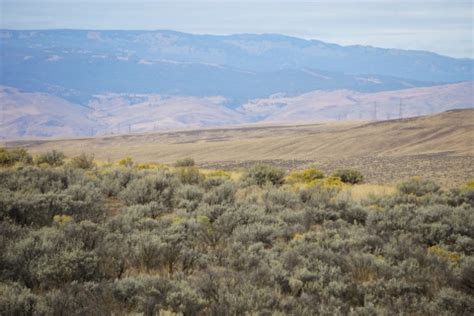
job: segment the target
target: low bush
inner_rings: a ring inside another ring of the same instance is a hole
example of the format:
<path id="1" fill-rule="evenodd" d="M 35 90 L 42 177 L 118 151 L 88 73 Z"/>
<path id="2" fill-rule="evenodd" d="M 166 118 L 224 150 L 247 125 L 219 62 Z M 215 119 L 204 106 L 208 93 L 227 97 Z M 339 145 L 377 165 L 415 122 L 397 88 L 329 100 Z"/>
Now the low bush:
<path id="1" fill-rule="evenodd" d="M 308 184 L 313 182 L 316 180 L 325 178 L 324 177 L 324 173 L 320 170 L 313 168 L 309 168 L 311 169 L 307 169 L 300 171 L 292 171 L 286 179 L 285 182 L 292 184 L 297 183 L 304 183 Z"/>
<path id="2" fill-rule="evenodd" d="M 362 174 L 358 171 L 353 169 L 340 169 L 335 171 L 332 175 L 335 177 L 339 177 L 340 178 L 342 182 L 346 183 L 355 184 L 363 182 L 364 179 Z"/>
<path id="3" fill-rule="evenodd" d="M 414 195 L 417 196 L 421 196 L 432 193 L 436 193 L 440 190 L 440 186 L 434 182 L 430 180 L 423 179 L 419 177 L 414 177 L 407 181 L 400 183 L 397 187 L 400 192 L 404 194 Z"/>
<path id="4" fill-rule="evenodd" d="M 176 167 L 191 167 L 195 166 L 195 162 L 194 159 L 190 158 L 184 158 L 176 161 L 174 165 Z"/>
<path id="5" fill-rule="evenodd" d="M 60 166 L 64 164 L 65 155 L 61 152 L 55 150 L 51 150 L 51 151 L 45 153 L 39 154 L 36 158 L 36 164 L 40 165 L 45 164 L 49 165 L 50 166 Z"/>
<path id="6" fill-rule="evenodd" d="M 95 157 L 84 153 L 80 155 L 72 158 L 70 162 L 71 167 L 75 168 L 84 169 L 91 169 L 95 167 L 94 158 Z"/>
<path id="7" fill-rule="evenodd" d="M 251 168 L 243 178 L 243 182 L 247 185 L 251 185 L 256 184 L 254 185 L 262 186 L 266 184 L 277 185 L 277 186 L 283 184 L 284 180 L 284 176 L 285 174 L 283 170 L 279 168 L 273 166 L 267 165 L 256 165 Z"/>
<path id="8" fill-rule="evenodd" d="M 159 171 L 157 172 L 149 173 L 130 181 L 124 190 L 119 194 L 122 199 L 127 205 L 142 204 L 146 204 L 152 202 L 157 202 L 165 206 L 170 207 L 173 205 L 175 192 L 178 185 L 175 177 L 171 173 Z"/>
<path id="9" fill-rule="evenodd" d="M 18 162 L 26 164 L 31 164 L 32 162 L 32 156 L 24 149 L 19 148 L 17 149 L 12 149 L 0 148 L 0 166 L 10 166 Z"/>
<path id="10" fill-rule="evenodd" d="M 187 166 L 189 167 L 182 167 L 178 168 L 175 172 L 182 184 L 197 184 L 204 180 L 204 176 L 202 175 L 197 167 L 191 166 Z"/>
<path id="11" fill-rule="evenodd" d="M 118 161 L 118 165 L 124 167 L 130 168 L 133 167 L 134 163 L 131 157 L 128 156 L 123 158 Z"/>

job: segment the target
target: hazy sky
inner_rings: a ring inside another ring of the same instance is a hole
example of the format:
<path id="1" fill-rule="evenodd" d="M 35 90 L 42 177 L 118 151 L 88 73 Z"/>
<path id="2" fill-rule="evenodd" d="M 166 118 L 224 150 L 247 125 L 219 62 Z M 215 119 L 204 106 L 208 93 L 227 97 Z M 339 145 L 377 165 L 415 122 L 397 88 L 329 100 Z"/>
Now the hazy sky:
<path id="1" fill-rule="evenodd" d="M 156 1 L 144 0 L 84 0 L 80 1 L 68 0 L 0 0 L 0 27 L 15 29 L 41 29 L 64 28 L 90 29 L 168 29 L 193 33 L 224 34 L 245 33 L 279 33 L 343 44 L 359 44 L 383 47 L 427 50 L 456 57 L 473 57 L 473 22 L 474 14 L 472 1 L 444 0 L 378 0 L 358 1 L 340 0 L 324 1 L 218 0 L 211 1 L 191 0 Z"/>

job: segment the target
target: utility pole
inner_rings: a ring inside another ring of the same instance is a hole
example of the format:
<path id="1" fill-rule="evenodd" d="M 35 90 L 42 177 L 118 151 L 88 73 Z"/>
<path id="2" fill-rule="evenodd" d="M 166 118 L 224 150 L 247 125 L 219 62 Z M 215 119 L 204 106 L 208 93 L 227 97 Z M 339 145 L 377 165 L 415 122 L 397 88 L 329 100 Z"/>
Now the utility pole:
<path id="1" fill-rule="evenodd" d="M 399 118 L 403 118 L 403 114 L 402 110 L 403 108 L 402 99 L 400 99 L 399 106 Z"/>
<path id="2" fill-rule="evenodd" d="M 374 102 L 374 106 L 373 119 L 375 121 L 377 121 L 377 102 Z"/>

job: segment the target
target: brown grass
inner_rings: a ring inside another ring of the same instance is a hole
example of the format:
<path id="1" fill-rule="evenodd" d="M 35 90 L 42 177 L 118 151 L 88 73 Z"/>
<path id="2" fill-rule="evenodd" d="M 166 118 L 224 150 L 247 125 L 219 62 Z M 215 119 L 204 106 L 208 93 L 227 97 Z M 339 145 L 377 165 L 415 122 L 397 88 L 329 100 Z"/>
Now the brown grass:
<path id="1" fill-rule="evenodd" d="M 371 196 L 381 197 L 391 195 L 396 192 L 396 187 L 387 185 L 369 184 L 361 184 L 347 187 L 345 189 L 350 191 L 351 196 L 353 200 L 357 201 L 361 201 Z"/>

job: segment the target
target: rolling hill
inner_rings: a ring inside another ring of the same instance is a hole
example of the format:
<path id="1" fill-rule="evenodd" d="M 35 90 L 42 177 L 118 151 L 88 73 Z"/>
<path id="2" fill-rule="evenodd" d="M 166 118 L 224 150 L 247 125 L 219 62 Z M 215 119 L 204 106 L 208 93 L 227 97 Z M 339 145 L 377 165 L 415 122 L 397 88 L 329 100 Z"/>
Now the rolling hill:
<path id="1" fill-rule="evenodd" d="M 274 95 L 268 98 L 253 99 L 236 109 L 228 108 L 225 97 L 209 97 L 171 96 L 155 94 L 129 94 L 107 93 L 94 96 L 87 105 L 74 104 L 66 100 L 47 93 L 24 92 L 14 88 L 0 87 L 0 100 L 3 118 L 0 128 L 0 134 L 2 139 L 89 136 L 96 135 L 118 134 L 187 129 L 247 124 L 252 123 L 279 123 L 324 122 L 340 120 L 368 120 L 407 117 L 431 114 L 457 108 L 473 108 L 473 81 L 455 84 L 372 93 L 364 93 L 347 90 L 323 91 L 316 91 L 293 97 L 281 95 Z M 375 118 L 375 106 L 377 111 Z"/>
<path id="2" fill-rule="evenodd" d="M 105 161 L 110 159 L 114 160 L 130 155 L 135 161 L 171 163 L 183 157 L 193 157 L 202 166 L 212 168 L 239 168 L 261 162 L 276 164 L 288 168 L 294 168 L 315 165 L 328 173 L 340 167 L 351 167 L 361 170 L 365 175 L 368 182 L 383 183 L 393 183 L 405 178 L 417 175 L 432 178 L 447 185 L 459 184 L 471 178 L 474 173 L 474 109 L 454 110 L 430 116 L 375 122 L 347 122 L 301 125 L 253 126 L 229 128 L 192 130 L 178 132 L 156 133 L 58 140 L 28 141 L 17 141 L 3 142 L 8 147 L 24 147 L 34 153 L 55 149 L 63 150 L 69 156 L 77 155 L 84 152 L 94 154 L 97 159 Z"/>

